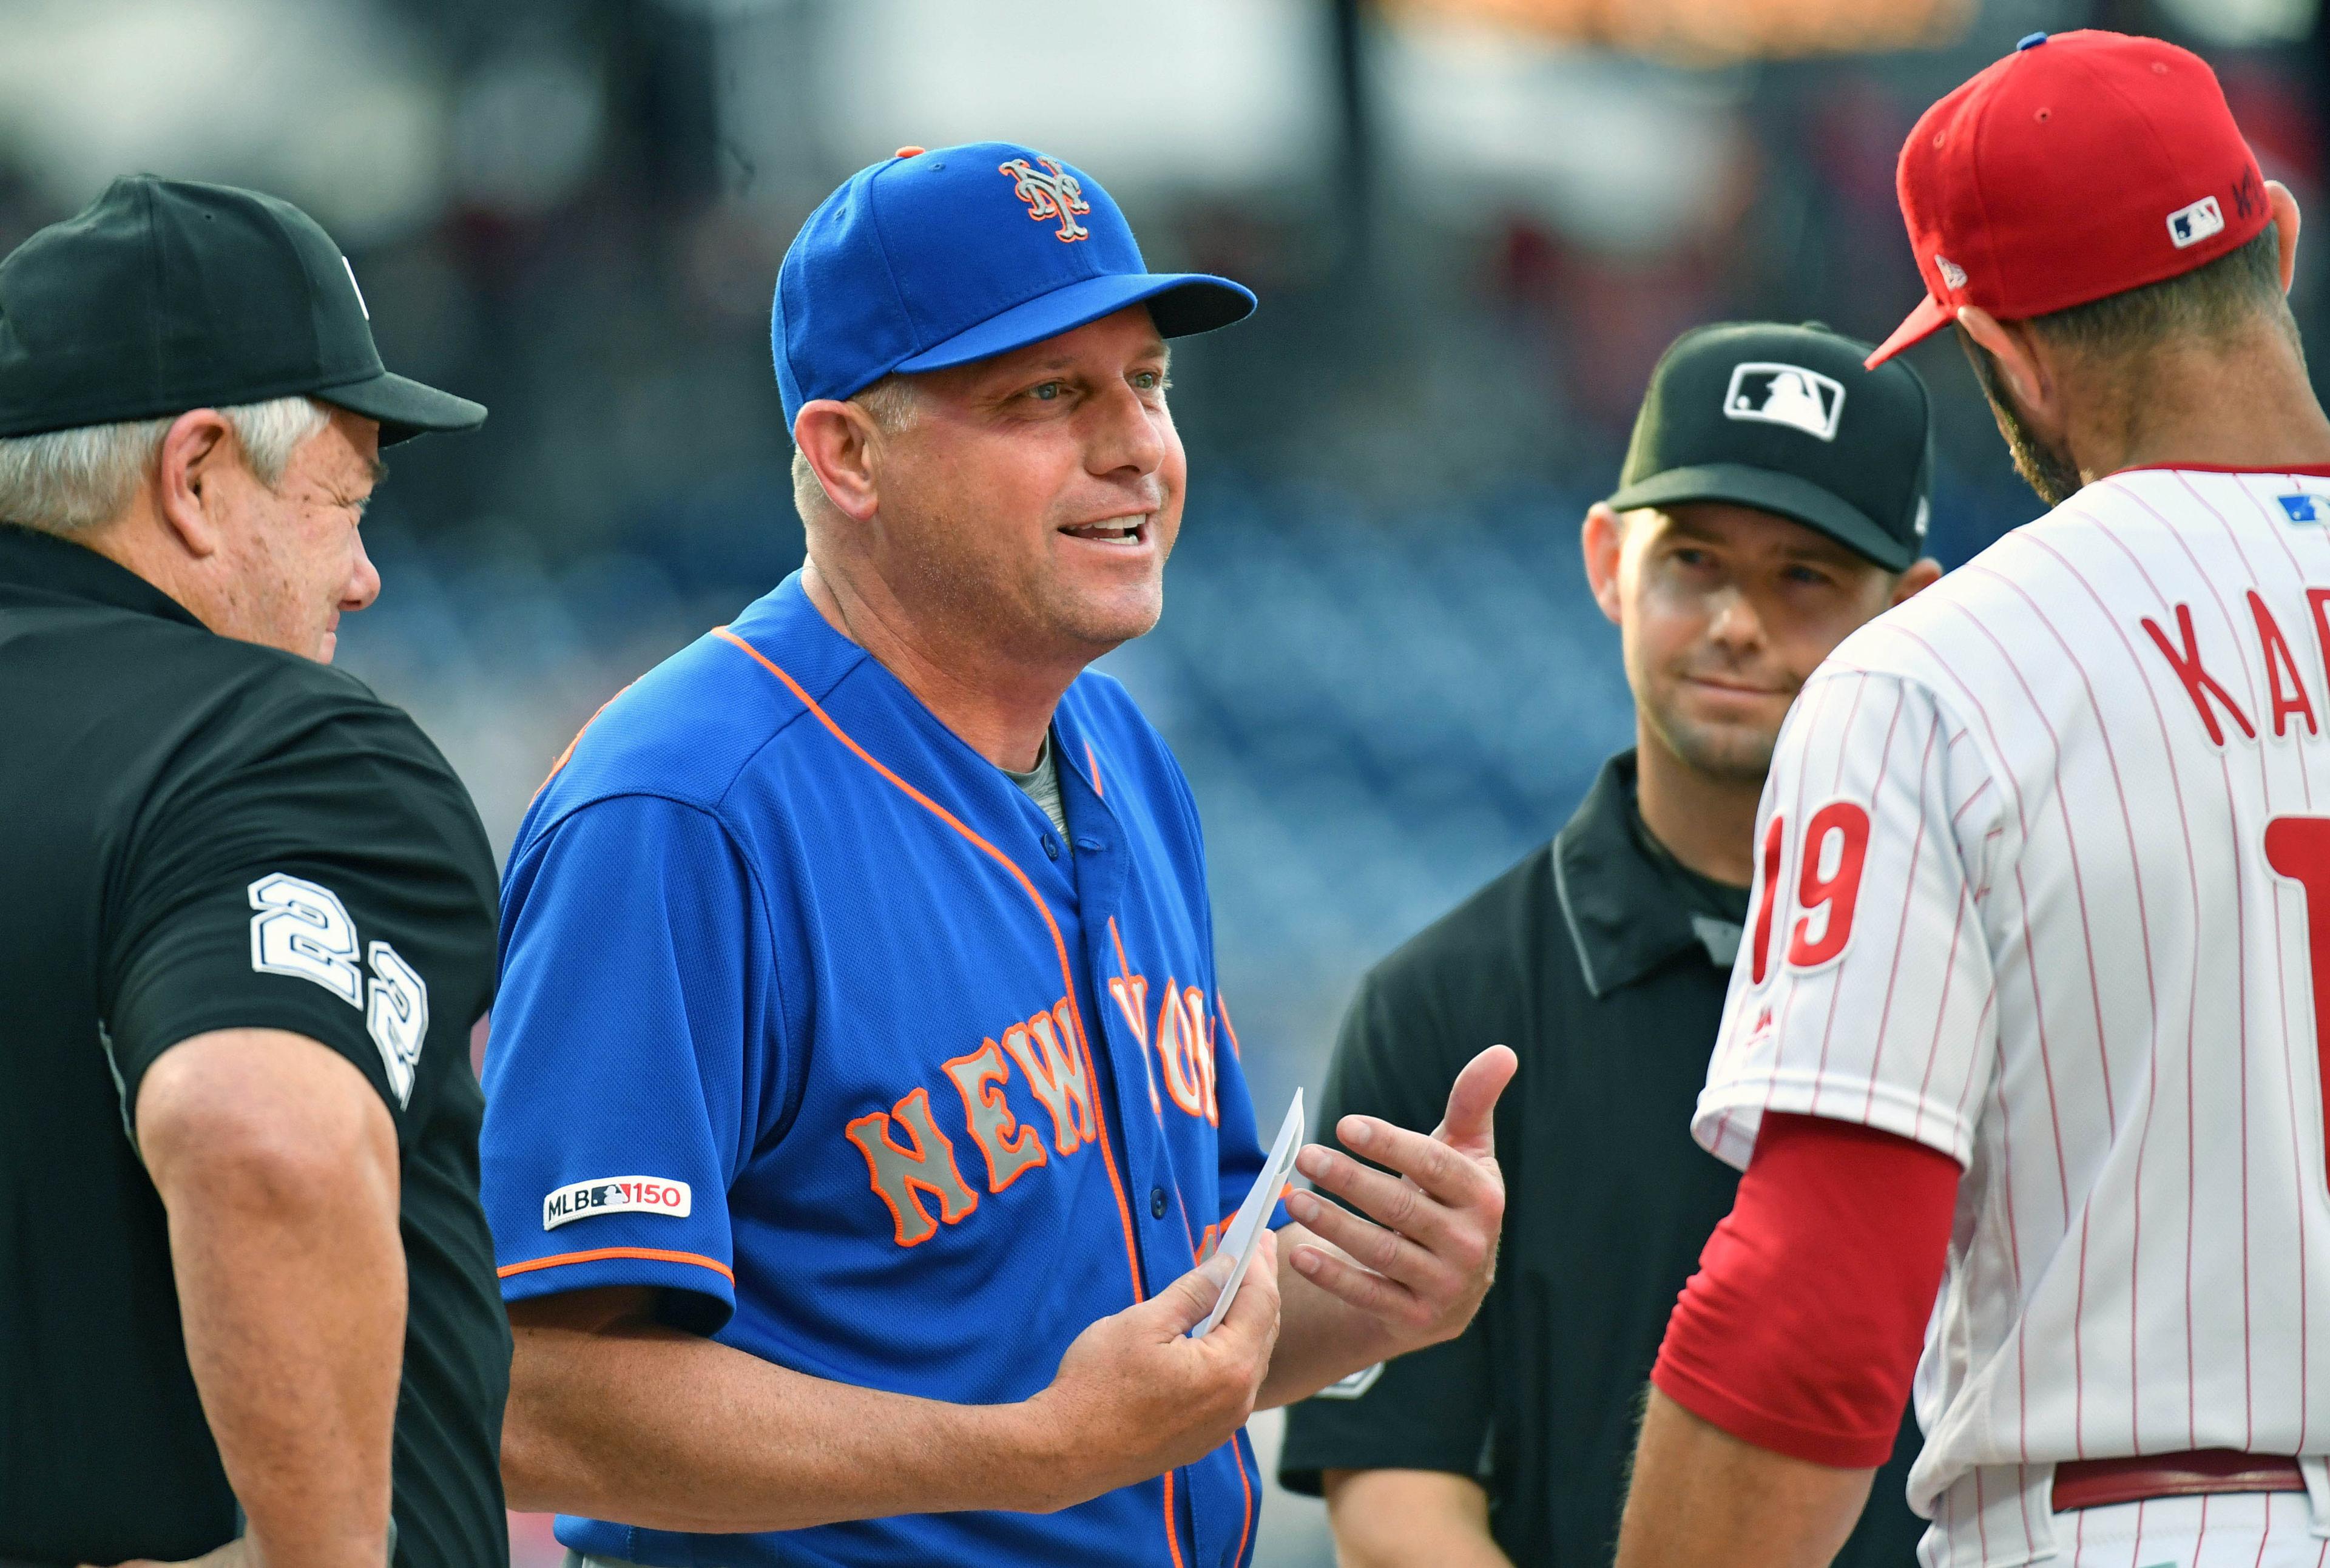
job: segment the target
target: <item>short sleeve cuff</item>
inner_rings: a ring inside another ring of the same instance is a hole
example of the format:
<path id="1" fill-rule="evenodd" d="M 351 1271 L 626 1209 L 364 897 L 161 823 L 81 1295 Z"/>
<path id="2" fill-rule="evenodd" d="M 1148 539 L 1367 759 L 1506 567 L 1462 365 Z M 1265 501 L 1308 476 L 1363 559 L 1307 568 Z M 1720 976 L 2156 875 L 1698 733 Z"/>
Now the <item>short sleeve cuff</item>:
<path id="1" fill-rule="evenodd" d="M 734 1270 L 726 1259 L 688 1250 L 626 1245 L 611 1245 L 565 1251 L 504 1264 L 497 1269 L 505 1302 L 610 1287 L 647 1287 L 685 1293 L 700 1300 L 701 1310 L 682 1309 L 688 1327 L 709 1335 L 733 1316 L 735 1304 Z"/>
<path id="2" fill-rule="evenodd" d="M 1973 1124 L 1957 1110 L 1890 1085 L 1813 1072 L 1781 1070 L 1764 1076 L 1710 1084 L 1700 1096 L 1691 1126 L 1692 1136 L 1707 1152 L 1744 1172 L 1754 1153 L 1764 1113 L 1814 1116 L 1869 1127 L 1903 1137 L 1950 1156 L 1963 1167 L 1970 1166 L 1974 1152 Z"/>
<path id="3" fill-rule="evenodd" d="M 167 1051 L 198 1036 L 232 1030 L 270 1030 L 298 1035 L 350 1061 L 383 1098 L 401 1128 L 403 1105 L 391 1090 L 378 1045 L 368 1035 L 363 1012 L 350 1008 L 323 989 L 305 982 L 260 976 L 261 983 L 235 984 L 232 994 L 213 999 L 208 1005 L 174 1011 L 160 1018 L 140 1013 L 112 1036 L 111 1051 L 121 1091 L 125 1119 L 134 1127 L 137 1096 L 146 1075 Z"/>
<path id="4" fill-rule="evenodd" d="M 1312 1497 L 1323 1495 L 1323 1475 L 1330 1470 L 1414 1470 L 1451 1474 L 1480 1481 L 1482 1446 L 1478 1437 L 1463 1440 L 1427 1432 L 1369 1431 L 1302 1434 L 1299 1438 L 1291 1421 L 1289 1433 L 1279 1460 L 1277 1479 L 1285 1489 Z"/>

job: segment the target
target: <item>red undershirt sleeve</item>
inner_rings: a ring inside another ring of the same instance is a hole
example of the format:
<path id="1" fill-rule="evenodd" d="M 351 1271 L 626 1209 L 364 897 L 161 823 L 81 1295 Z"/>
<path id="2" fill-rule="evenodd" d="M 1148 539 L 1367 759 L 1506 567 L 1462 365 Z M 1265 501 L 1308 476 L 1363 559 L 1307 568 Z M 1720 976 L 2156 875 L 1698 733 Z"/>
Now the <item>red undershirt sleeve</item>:
<path id="1" fill-rule="evenodd" d="M 1731 1212 L 1712 1234 L 1671 1319 L 1651 1380 L 1667 1397 L 1737 1438 L 1770 1450 L 1837 1468 L 1873 1468 L 1890 1456 L 1946 1259 L 1961 1171 L 1952 1156 L 1895 1135 L 1823 1117 L 1767 1113 Z"/>

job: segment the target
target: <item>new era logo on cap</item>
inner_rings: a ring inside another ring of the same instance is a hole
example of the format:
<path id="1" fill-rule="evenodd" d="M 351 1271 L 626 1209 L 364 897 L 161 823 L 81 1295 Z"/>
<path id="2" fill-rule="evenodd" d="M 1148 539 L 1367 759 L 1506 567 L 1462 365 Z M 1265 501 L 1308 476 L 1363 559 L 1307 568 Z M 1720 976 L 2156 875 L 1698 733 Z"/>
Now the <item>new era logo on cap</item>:
<path id="1" fill-rule="evenodd" d="M 1825 442 L 1834 440 L 1845 396 L 1844 387 L 1833 378 L 1798 366 L 1769 362 L 1745 362 L 1734 367 L 1722 407 L 1727 419 L 1776 423 L 1796 429 Z"/>
<path id="2" fill-rule="evenodd" d="M 2169 214 L 2166 221 L 2172 242 L 2180 250 L 2221 233 L 2225 225 L 2220 204 L 2214 196 L 2206 196 Z"/>

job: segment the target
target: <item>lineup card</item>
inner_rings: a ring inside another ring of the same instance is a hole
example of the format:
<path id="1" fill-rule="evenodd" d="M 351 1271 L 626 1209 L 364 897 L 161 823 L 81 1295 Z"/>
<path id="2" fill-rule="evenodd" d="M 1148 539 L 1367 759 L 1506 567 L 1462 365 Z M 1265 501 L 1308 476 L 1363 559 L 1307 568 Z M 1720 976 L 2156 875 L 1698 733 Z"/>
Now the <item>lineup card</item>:
<path id="1" fill-rule="evenodd" d="M 1190 1332 L 1192 1337 L 1202 1337 L 1213 1330 L 1230 1309 L 1266 1228 L 1266 1221 L 1293 1171 L 1295 1157 L 1301 1146 L 1305 1125 L 1302 1090 L 1296 1089 L 1264 1166 L 1219 1243 L 1222 1250 L 1235 1251 L 1236 1263 L 1217 1303 L 1205 1320 Z"/>

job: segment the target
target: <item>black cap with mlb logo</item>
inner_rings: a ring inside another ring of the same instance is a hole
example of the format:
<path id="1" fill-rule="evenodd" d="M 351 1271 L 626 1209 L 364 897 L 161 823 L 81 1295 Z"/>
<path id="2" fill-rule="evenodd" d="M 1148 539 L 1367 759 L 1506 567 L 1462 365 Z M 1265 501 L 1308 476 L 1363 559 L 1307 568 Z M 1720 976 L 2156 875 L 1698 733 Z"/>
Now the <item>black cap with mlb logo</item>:
<path id="1" fill-rule="evenodd" d="M 383 446 L 427 432 L 473 428 L 487 417 L 484 406 L 385 371 L 351 266 L 322 228 L 298 208 L 278 198 L 233 187 L 137 176 L 119 179 L 82 213 L 38 232 L 0 262 L 0 438 L 173 415 L 200 407 L 232 406 L 304 394 L 379 422 Z"/>
<path id="2" fill-rule="evenodd" d="M 1923 553 L 1933 470 L 1929 397 L 1923 381 L 1907 363 L 1894 359 L 1871 371 L 1861 366 L 1871 347 L 1812 324 L 1725 323 L 1694 328 L 1674 342 L 1654 369 L 1615 493 L 1606 502 L 1618 510 L 1721 500 L 1775 513 L 1813 527 L 1890 571 L 1904 570 Z"/>

